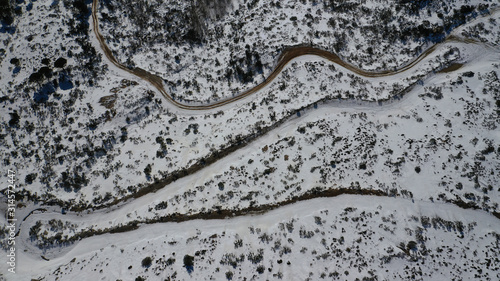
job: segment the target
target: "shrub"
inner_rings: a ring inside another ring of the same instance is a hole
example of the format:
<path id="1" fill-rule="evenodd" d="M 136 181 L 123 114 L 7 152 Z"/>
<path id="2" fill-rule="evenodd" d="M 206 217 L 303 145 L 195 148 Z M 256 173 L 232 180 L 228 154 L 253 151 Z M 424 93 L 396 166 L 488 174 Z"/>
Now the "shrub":
<path id="1" fill-rule="evenodd" d="M 141 265 L 142 263 L 142 267 L 147 268 L 149 268 L 151 266 L 152 262 L 152 261 L 151 257 L 147 257 L 143 259 Z"/>
<path id="2" fill-rule="evenodd" d="M 257 272 L 260 274 L 264 273 L 265 269 L 263 265 L 259 265 L 257 268 Z"/>
<path id="3" fill-rule="evenodd" d="M 57 59 L 54 63 L 54 67 L 58 68 L 62 68 L 66 66 L 67 62 L 67 60 L 66 59 L 61 57 L 62 58 Z"/>
<path id="4" fill-rule="evenodd" d="M 191 273 L 194 269 L 194 257 L 189 255 L 185 255 L 183 259 L 184 266 L 188 272 L 189 273 Z"/>
<path id="5" fill-rule="evenodd" d="M 172 258 L 170 258 L 166 261 L 166 265 L 169 266 L 173 265 L 175 263 L 175 259 L 171 257 Z"/>
<path id="6" fill-rule="evenodd" d="M 28 174 L 25 178 L 25 183 L 28 184 L 32 184 L 35 179 L 36 181 L 37 175 L 37 173 L 30 173 L 32 174 Z"/>
<path id="7" fill-rule="evenodd" d="M 366 170 L 366 163 L 360 163 L 359 165 L 359 169 L 364 170 Z"/>

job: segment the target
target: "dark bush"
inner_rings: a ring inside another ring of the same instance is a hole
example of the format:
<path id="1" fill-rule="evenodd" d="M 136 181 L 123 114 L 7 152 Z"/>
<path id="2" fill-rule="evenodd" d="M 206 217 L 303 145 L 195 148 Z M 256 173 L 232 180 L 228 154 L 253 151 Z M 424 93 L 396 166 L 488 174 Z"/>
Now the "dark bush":
<path id="1" fill-rule="evenodd" d="M 162 210 L 167 208 L 168 204 L 166 201 L 163 201 L 159 203 L 155 206 L 155 210 Z"/>
<path id="2" fill-rule="evenodd" d="M 48 67 L 44 67 L 40 68 L 38 72 L 47 78 L 51 78 L 53 75 L 52 70 Z"/>
<path id="3" fill-rule="evenodd" d="M 147 178 L 149 178 L 151 175 L 152 168 L 151 165 L 152 164 L 148 164 L 144 170 L 144 172 Z"/>
<path id="4" fill-rule="evenodd" d="M 151 266 L 152 262 L 152 261 L 151 257 L 147 257 L 143 259 L 141 263 L 142 267 L 147 268 L 149 268 Z"/>
<path id="5" fill-rule="evenodd" d="M 9 114 L 11 118 L 9 121 L 9 126 L 12 127 L 18 127 L 19 122 L 20 118 L 17 112 L 18 111 L 13 111 L 15 112 L 9 113 Z"/>
<path id="6" fill-rule="evenodd" d="M 183 259 L 184 266 L 188 272 L 189 273 L 191 273 L 194 269 L 194 257 L 189 255 L 185 255 Z"/>
<path id="7" fill-rule="evenodd" d="M 61 58 L 57 59 L 54 63 L 54 67 L 58 68 L 62 68 L 66 66 L 67 62 L 68 61 L 64 58 Z"/>
<path id="8" fill-rule="evenodd" d="M 35 72 L 30 75 L 29 80 L 31 82 L 41 82 L 43 78 L 43 75 L 42 74 L 38 72 Z"/>
<path id="9" fill-rule="evenodd" d="M 13 14 L 14 16 L 13 9 L 9 0 L 0 0 L 0 22 L 5 23 L 3 24 L 8 25 L 12 24 L 12 23 L 14 19 Z"/>
<path id="10" fill-rule="evenodd" d="M 176 260 L 174 258 L 170 258 L 166 261 L 166 265 L 169 266 L 170 266 L 174 264 Z"/>
<path id="11" fill-rule="evenodd" d="M 257 268 L 257 272 L 260 274 L 264 273 L 265 269 L 263 265 L 259 265 Z"/>
<path id="12" fill-rule="evenodd" d="M 469 77 L 474 77 L 474 72 L 470 71 L 462 73 L 463 76 L 467 77 L 471 78 Z"/>
<path id="13" fill-rule="evenodd" d="M 417 243 L 414 241 L 410 241 L 409 243 L 408 241 L 407 247 L 408 251 L 417 251 Z"/>
<path id="14" fill-rule="evenodd" d="M 37 177 L 37 173 L 30 173 L 32 174 L 28 174 L 25 178 L 25 183 L 28 184 L 32 184 L 33 181 L 36 180 Z"/>

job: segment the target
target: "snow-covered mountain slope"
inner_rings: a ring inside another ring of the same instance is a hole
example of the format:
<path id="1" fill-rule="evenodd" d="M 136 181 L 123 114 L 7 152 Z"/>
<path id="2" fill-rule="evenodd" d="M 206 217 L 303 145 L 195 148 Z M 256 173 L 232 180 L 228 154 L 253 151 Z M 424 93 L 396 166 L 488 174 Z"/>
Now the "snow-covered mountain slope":
<path id="1" fill-rule="evenodd" d="M 83 6 L 64 1 L 50 4 L 37 1 L 23 8 L 25 12 L 15 19 L 19 31 L 7 37 L 9 51 L 2 62 L 2 92 L 6 93 L 2 99 L 2 144 L 5 148 L 1 152 L 4 163 L 18 171 L 23 194 L 32 199 L 60 202 L 73 206 L 79 202 L 81 206 L 98 205 L 131 195 L 155 179 L 164 180 L 176 172 L 215 157 L 215 152 L 235 146 L 243 140 L 254 139 L 263 129 L 280 122 L 297 110 L 323 99 L 348 98 L 360 98 L 364 100 L 384 100 L 405 90 L 407 86 L 422 82 L 434 72 L 451 64 L 473 61 L 476 54 L 494 54 L 495 50 L 460 50 L 467 45 L 450 42 L 439 47 L 430 56 L 410 70 L 395 76 L 378 79 L 365 79 L 330 63 L 324 62 L 313 57 L 302 57 L 289 64 L 270 86 L 250 98 L 211 112 L 192 113 L 180 112 L 169 107 L 149 84 L 102 61 L 98 44 L 88 24 L 90 17 L 90 5 Z M 470 26 L 484 22 L 493 35 L 498 28 L 495 23 L 498 13 L 475 20 Z M 491 78 L 484 87 L 495 89 L 495 78 Z M 40 15 L 44 15 L 52 21 L 34 20 Z M 48 42 L 57 42 L 61 48 L 56 48 Z M 12 50 L 23 50 L 23 57 Z M 50 30 L 38 35 L 36 30 Z M 10 79 L 9 71 L 16 72 Z"/>
<path id="2" fill-rule="evenodd" d="M 149 83 L 112 64 L 103 54 L 91 21 L 91 3 L 83 1 L 13 1 L 12 21 L 3 16 L 0 47 L 0 141 L 1 167 L 15 172 L 17 233 L 18 275 L 10 274 L 2 267 L 0 277 L 8 280 L 116 280 L 285 279 L 285 280 L 354 279 L 380 280 L 425 279 L 498 279 L 499 187 L 500 13 L 493 2 L 448 2 L 440 6 L 424 0 L 414 14 L 408 14 L 411 4 L 383 8 L 368 1 L 346 2 L 345 7 L 331 8 L 331 1 L 298 1 L 284 5 L 271 1 L 235 2 L 222 15 L 211 14 L 202 30 L 205 37 L 198 42 L 159 46 L 155 40 L 135 50 L 126 47 L 135 42 L 128 34 L 140 32 L 147 38 L 159 30 L 151 23 L 149 29 L 137 29 L 126 10 L 131 8 L 116 1 L 102 1 L 99 16 L 102 31 L 120 62 L 128 64 L 126 58 L 142 58 L 134 64 L 163 76 L 168 90 L 179 90 L 179 85 L 167 81 L 178 75 L 181 79 L 196 80 L 201 88 L 222 87 L 219 97 L 210 96 L 210 100 L 233 96 L 260 81 L 271 71 L 283 45 L 309 44 L 339 53 L 344 60 L 363 69 L 397 69 L 413 60 L 428 47 L 430 53 L 407 70 L 383 77 L 365 77 L 317 56 L 296 57 L 260 92 L 213 110 L 190 111 L 173 106 Z M 211 43 L 229 49 L 246 48 L 234 36 L 261 42 L 251 51 L 258 54 L 263 63 L 262 74 L 253 75 L 253 83 L 229 79 L 236 92 L 216 84 L 220 81 L 205 79 L 210 72 L 231 69 L 227 60 L 246 57 L 245 52 L 199 51 Z M 367 28 L 383 11 L 396 15 L 387 22 L 388 31 L 396 31 L 395 39 L 374 40 L 387 31 L 369 33 Z M 339 40 L 326 33 L 308 40 L 305 31 L 332 27 L 323 21 L 334 22 L 338 32 L 345 32 L 345 46 L 338 50 L 328 40 Z M 441 25 L 443 39 L 419 38 L 419 30 L 409 39 L 403 33 L 417 30 L 421 24 L 438 32 Z M 6 171 L 0 175 L 2 196 L 0 210 L 7 211 L 7 187 L 10 179 Z M 7 253 L 10 233 L 6 219 L 1 219 L 0 244 Z M 174 61 L 154 64 L 147 57 L 147 52 L 168 53 Z M 167 1 L 157 13 L 177 8 L 180 15 L 191 6 Z M 207 92 L 193 93 L 192 100 L 207 105 Z M 164 66 L 175 62 L 174 52 L 183 58 L 175 71 Z M 224 25 L 226 36 L 216 40 L 214 30 Z M 250 35 L 251 29 L 262 25 L 264 31 Z M 104 15 L 120 17 L 119 26 Z M 351 19 L 355 10 L 366 16 Z M 8 257 L 0 254 L 0 263 L 5 265 Z M 272 29 L 260 20 L 274 21 Z M 242 34 L 229 35 L 232 27 Z M 364 56 L 372 48 L 372 56 Z"/>

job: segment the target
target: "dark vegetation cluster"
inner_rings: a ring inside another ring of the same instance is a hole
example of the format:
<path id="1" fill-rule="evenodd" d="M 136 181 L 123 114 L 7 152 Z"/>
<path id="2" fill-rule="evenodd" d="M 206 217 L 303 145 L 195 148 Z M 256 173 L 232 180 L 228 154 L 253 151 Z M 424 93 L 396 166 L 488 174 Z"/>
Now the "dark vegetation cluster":
<path id="1" fill-rule="evenodd" d="M 101 79 L 105 70 L 102 64 L 101 57 L 91 43 L 90 32 L 91 0 L 73 0 L 53 1 L 51 8 L 33 7 L 39 4 L 28 1 L 2 1 L 0 7 L 0 18 L 2 25 L 1 33 L 7 25 L 16 25 L 15 19 L 30 20 L 32 15 L 31 9 L 47 14 L 47 18 L 58 17 L 68 30 L 67 34 L 47 34 L 55 37 L 50 46 L 44 44 L 43 34 L 30 34 L 21 38 L 28 41 L 16 44 L 27 44 L 34 52 L 38 52 L 40 56 L 33 58 L 25 58 L 22 53 L 17 53 L 8 63 L 14 67 L 14 75 L 22 70 L 27 72 L 27 79 L 18 85 L 11 84 L 12 91 L 0 98 L 0 102 L 13 103 L 22 96 L 27 102 L 26 106 L 9 112 L 8 127 L 17 149 L 2 160 L 3 165 L 8 166 L 22 158 L 28 161 L 43 163 L 43 168 L 27 172 L 23 179 L 25 184 L 29 185 L 38 180 L 46 190 L 61 188 L 68 192 L 75 192 L 88 185 L 88 169 L 93 166 L 97 159 L 107 155 L 119 137 L 111 136 L 103 138 L 101 143 L 93 143 L 90 137 L 85 135 L 85 130 L 95 130 L 97 126 L 109 120 L 114 113 L 109 109 L 104 116 L 94 116 L 92 104 L 82 105 L 79 101 L 88 93 L 88 89 Z M 53 31 L 58 28 L 64 31 L 63 27 L 55 27 L 56 21 L 52 21 L 41 27 Z M 30 198 L 36 195 L 23 188 L 18 194 Z M 77 125 L 83 130 L 81 134 L 71 133 L 71 126 Z M 55 172 L 53 166 L 68 164 L 61 171 Z M 17 145 L 23 138 L 29 140 L 27 145 Z M 33 114 L 40 123 L 48 126 L 38 125 L 29 114 Z M 67 44 L 58 43 L 59 38 L 67 39 Z M 49 203 L 54 199 L 46 193 L 46 199 Z M 87 140 L 87 144 L 78 145 L 82 139 Z M 55 128 L 59 128 L 61 134 L 57 134 Z M 41 37 L 40 43 L 35 42 Z M 71 135 L 64 135 L 64 131 Z M 5 134 L 0 139 L 4 140 Z"/>
<path id="2" fill-rule="evenodd" d="M 14 33 L 16 29 L 13 25 L 15 17 L 21 15 L 22 13 L 21 7 L 17 5 L 16 1 L 10 0 L 0 0 L 0 33 L 10 33 L 10 34 Z"/>

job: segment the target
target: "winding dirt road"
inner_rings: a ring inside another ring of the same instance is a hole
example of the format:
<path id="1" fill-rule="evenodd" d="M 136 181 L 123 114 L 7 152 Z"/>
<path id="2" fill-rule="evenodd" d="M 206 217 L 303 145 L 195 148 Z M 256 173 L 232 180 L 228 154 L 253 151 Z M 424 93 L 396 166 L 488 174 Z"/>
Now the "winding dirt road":
<path id="1" fill-rule="evenodd" d="M 259 91 L 272 82 L 289 62 L 298 57 L 308 55 L 312 55 L 320 57 L 337 64 L 361 76 L 368 77 L 377 77 L 392 76 L 410 69 L 430 54 L 441 44 L 451 41 L 459 41 L 467 43 L 473 43 L 468 40 L 464 40 L 449 35 L 444 42 L 434 45 L 422 53 L 408 64 L 396 70 L 392 71 L 387 70 L 383 71 L 367 71 L 356 67 L 344 61 L 337 55 L 328 51 L 313 47 L 307 46 L 297 46 L 286 48 L 279 58 L 275 68 L 265 80 L 256 86 L 238 94 L 233 97 L 203 105 L 190 105 L 174 100 L 170 94 L 164 89 L 162 78 L 156 75 L 152 74 L 141 68 L 129 69 L 115 58 L 112 53 L 99 29 L 99 25 L 97 13 L 98 7 L 98 0 L 93 0 L 92 8 L 93 30 L 98 40 L 102 50 L 110 62 L 117 67 L 146 81 L 152 85 L 172 104 L 181 109 L 192 110 L 205 110 L 217 108 L 234 102 L 242 99 Z"/>

